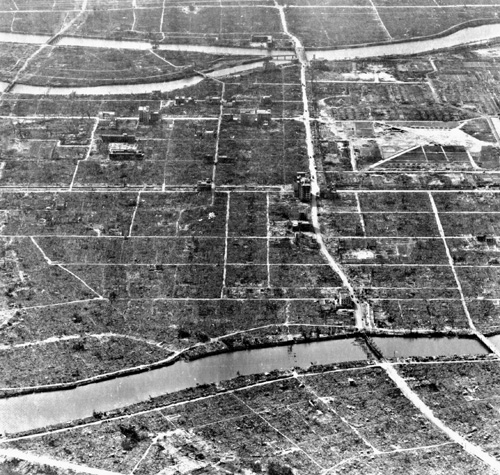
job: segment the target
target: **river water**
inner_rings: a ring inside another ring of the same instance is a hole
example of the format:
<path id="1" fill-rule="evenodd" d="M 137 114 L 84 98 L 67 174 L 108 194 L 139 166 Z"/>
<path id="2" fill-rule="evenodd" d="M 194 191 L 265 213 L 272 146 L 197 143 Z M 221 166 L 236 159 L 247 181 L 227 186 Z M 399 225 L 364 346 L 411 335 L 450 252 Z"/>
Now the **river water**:
<path id="1" fill-rule="evenodd" d="M 143 41 L 126 41 L 85 37 L 64 36 L 57 42 L 57 46 L 71 46 L 95 48 L 119 49 L 144 51 L 151 49 L 151 43 Z M 181 44 L 160 44 L 158 50 L 189 52 L 223 55 L 269 56 L 271 56 L 271 50 L 260 48 L 249 48 L 201 45 Z M 13 43 L 18 43 L 41 44 L 45 43 L 52 37 L 43 35 L 38 35 L 22 34 L 6 32 L 0 32 L 0 42 Z M 295 54 L 290 50 L 273 50 L 272 55 L 290 55 Z"/>
<path id="2" fill-rule="evenodd" d="M 417 337 L 419 338 L 399 337 L 373 337 L 372 339 L 377 346 L 386 358 L 392 358 L 418 356 L 422 357 L 441 356 L 466 355 L 471 354 L 486 354 L 490 352 L 477 340 L 472 338 L 447 338 L 445 337 L 437 338 Z"/>
<path id="3" fill-rule="evenodd" d="M 78 387 L 74 389 L 32 394 L 0 400 L 0 432 L 13 433 L 47 426 L 91 416 L 94 411 L 107 411 L 143 401 L 149 398 L 193 387 L 198 384 L 215 383 L 244 375 L 269 372 L 273 370 L 288 370 L 296 367 L 307 368 L 314 364 L 327 364 L 351 361 L 362 361 L 369 357 L 363 348 L 355 339 L 334 340 L 231 352 L 207 357 L 189 362 L 179 361 L 170 366 L 132 375 Z M 388 357 L 397 356 L 425 356 L 479 354 L 484 354 L 488 352 L 477 340 L 470 338 L 406 338 L 373 338 L 376 343 Z"/>
<path id="4" fill-rule="evenodd" d="M 111 95 L 144 94 L 156 91 L 168 92 L 195 85 L 203 81 L 203 77 L 198 75 L 182 79 L 170 81 L 135 84 L 94 86 L 86 87 L 49 87 L 20 84 L 16 84 L 11 91 L 12 93 L 34 95 L 68 95 L 74 92 L 78 95 Z M 259 61 L 253 63 L 240 65 L 216 70 L 205 75 L 214 78 L 223 77 L 240 73 L 258 68 L 264 65 L 264 61 Z"/>
<path id="5" fill-rule="evenodd" d="M 500 351 L 500 334 L 499 334 L 488 338 L 493 345 Z"/>
<path id="6" fill-rule="evenodd" d="M 469 28 L 465 28 L 449 35 L 437 38 L 419 41 L 410 41 L 402 43 L 390 43 L 373 46 L 356 47 L 322 51 L 308 51 L 308 58 L 312 60 L 315 56 L 317 59 L 340 60 L 398 55 L 410 55 L 429 52 L 440 49 L 453 47 L 466 44 L 485 42 L 500 37 L 500 24 L 493 24 L 489 25 L 483 25 Z"/>
<path id="7" fill-rule="evenodd" d="M 372 46 L 348 47 L 321 51 L 309 49 L 307 55 L 310 60 L 314 57 L 332 60 L 340 60 L 395 55 L 406 55 L 429 52 L 438 49 L 447 48 L 461 45 L 488 41 L 500 37 L 500 24 L 491 24 L 465 28 L 447 36 L 419 41 L 411 40 L 400 43 L 388 43 Z M 290 55 L 294 53 L 288 50 L 271 50 L 256 48 L 223 47 L 217 46 L 178 44 L 161 44 L 158 49 L 163 50 L 193 52 L 212 54 L 262 56 L 267 55 L 271 56 Z M 149 50 L 151 46 L 150 42 L 138 41 L 125 41 L 78 37 L 63 36 L 57 44 L 63 46 L 80 46 L 102 48 L 138 50 Z M 5 32 L 0 32 L 0 42 L 42 44 L 49 40 L 50 36 L 24 34 Z"/>
<path id="8" fill-rule="evenodd" d="M 338 60 L 422 53 L 463 44 L 482 42 L 500 37 L 500 24 L 494 24 L 467 28 L 444 37 L 420 41 L 410 41 L 402 43 L 389 43 L 373 46 L 355 47 L 321 51 L 312 50 L 307 52 L 308 59 L 319 59 Z M 167 92 L 194 85 L 202 81 L 200 75 L 188 78 L 164 82 L 124 85 L 114 85 L 90 87 L 56 87 L 52 88 L 20 84 L 16 84 L 11 92 L 20 94 L 45 95 L 67 95 L 73 92 L 79 95 L 143 94 L 159 90 L 163 92 Z M 267 55 L 271 56 L 290 55 L 291 51 L 282 51 L 251 48 L 239 48 L 193 45 L 167 45 L 160 45 L 159 49 L 164 50 L 208 53 L 213 54 L 259 56 Z M 124 41 L 77 37 L 64 37 L 60 40 L 59 45 L 139 50 L 147 50 L 151 47 L 150 43 L 137 41 Z M 4 32 L 0 32 L 0 42 L 28 43 L 41 44 L 47 41 L 50 37 L 38 35 L 27 35 Z M 263 65 L 259 62 L 216 71 L 208 75 L 211 77 L 222 77 L 254 69 Z"/>

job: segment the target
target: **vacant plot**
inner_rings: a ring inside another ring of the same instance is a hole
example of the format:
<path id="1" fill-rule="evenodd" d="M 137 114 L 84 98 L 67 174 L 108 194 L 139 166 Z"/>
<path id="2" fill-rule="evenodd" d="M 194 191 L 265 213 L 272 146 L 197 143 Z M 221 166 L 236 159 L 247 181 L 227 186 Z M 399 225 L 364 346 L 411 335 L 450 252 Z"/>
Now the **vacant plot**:
<path id="1" fill-rule="evenodd" d="M 297 172 L 305 169 L 307 165 L 307 154 L 304 143 L 305 135 L 304 125 L 297 122 L 284 122 L 272 121 L 269 127 L 247 126 L 233 122 L 224 122 L 221 131 L 219 145 L 219 157 L 226 157 L 230 160 L 230 164 L 220 158 L 217 166 L 216 183 L 224 185 L 228 184 L 235 185 L 249 184 L 258 185 L 283 185 L 291 183 Z"/>
<path id="2" fill-rule="evenodd" d="M 101 163 L 90 161 L 79 163 L 74 183 L 75 188 L 93 186 L 120 186 L 122 187 L 130 185 L 142 186 L 153 185 L 162 186 L 164 182 L 166 183 L 164 174 L 165 164 L 157 162 L 143 162 L 139 161 L 123 162 L 108 162 Z M 185 184 L 193 184 L 193 180 L 190 181 Z M 179 180 L 178 184 L 183 182 Z"/>
<path id="3" fill-rule="evenodd" d="M 449 442 L 408 402 L 380 368 L 356 368 L 310 375 L 305 373 L 297 378 L 265 382 L 252 388 L 237 388 L 241 381 L 234 381 L 235 393 L 214 395 L 212 388 L 205 388 L 212 396 L 191 402 L 183 402 L 144 414 L 8 443 L 10 447 L 81 463 L 93 468 L 128 471 L 135 466 L 136 472 L 144 475 L 164 469 L 174 470 L 188 463 L 201 469 L 216 462 L 221 468 L 235 470 L 259 467 L 277 467 L 281 470 L 292 468 L 306 474 L 319 474 L 322 470 L 333 469 L 333 473 L 365 473 L 365 468 L 389 470 L 394 462 L 411 468 L 416 461 L 414 454 L 417 449 L 420 459 L 418 465 L 440 470 L 451 463 L 457 474 L 464 468 L 475 474 L 487 473 L 482 465 L 469 457 L 457 446 Z M 393 447 L 405 450 L 403 457 Z M 196 397 L 186 393 L 183 397 Z"/>
<path id="4" fill-rule="evenodd" d="M 447 213 L 440 213 L 440 218 L 444 231 L 447 236 L 465 236 L 470 235 L 474 236 L 490 234 L 495 235 L 500 235 L 500 223 L 498 219 L 499 214 L 495 213 L 489 213 L 485 212 L 481 213 L 457 213 L 449 212 Z"/>
<path id="5" fill-rule="evenodd" d="M 388 213 L 384 214 L 376 213 L 365 213 L 363 215 L 364 224 L 367 236 L 408 237 L 434 237 L 439 235 L 439 233 L 434 214 L 428 213 Z"/>
<path id="6" fill-rule="evenodd" d="M 432 193 L 437 207 L 440 212 L 457 212 L 455 213 L 479 212 L 482 214 L 490 212 L 497 211 L 500 205 L 500 194 L 489 192 L 486 190 L 479 193 L 464 192 L 452 193 Z"/>
<path id="7" fill-rule="evenodd" d="M 388 41 L 390 39 L 371 7 L 352 9 L 339 7 L 334 9 L 322 8 L 302 8 L 298 7 L 289 9 L 286 13 L 289 28 L 292 33 L 298 36 L 306 47 L 331 47 Z"/>
<path id="8" fill-rule="evenodd" d="M 66 46 L 56 46 L 52 48 L 47 48 L 38 54 L 24 71 L 20 79 L 24 83 L 37 85 L 66 86 L 70 85 L 83 86 L 104 85 L 118 83 L 158 82 L 167 80 L 183 68 L 177 68 L 155 55 L 137 51 L 113 49 L 76 47 Z"/>
<path id="9" fill-rule="evenodd" d="M 460 8 L 443 8 L 428 6 L 429 7 L 414 9 L 408 10 L 401 8 L 379 8 L 379 14 L 386 27 L 394 39 L 404 39 L 423 36 L 433 35 L 444 31 L 456 25 L 475 19 L 489 19 L 494 18 L 497 11 L 494 7 L 482 7 L 468 8 L 464 6 Z"/>
<path id="10" fill-rule="evenodd" d="M 4 186 L 32 186 L 36 187 L 41 186 L 54 186 L 69 187 L 76 164 L 76 160 L 69 160 L 65 162 L 49 160 L 43 162 L 29 161 L 24 160 L 21 162 L 16 162 L 12 161 L 4 162 L 0 165 L 1 171 L 0 184 Z"/>
<path id="11" fill-rule="evenodd" d="M 10 361 L 9 369 L 2 373 L 2 387 L 11 388 L 52 384 L 78 380 L 127 368 L 164 359 L 171 354 L 168 350 L 139 341 L 113 337 L 104 336 L 99 338 L 89 337 L 76 338 L 72 340 L 49 343 L 35 347 L 23 347 L 0 350 L 0 359 Z"/>
<path id="12" fill-rule="evenodd" d="M 443 288 L 456 288 L 456 283 L 450 268 L 446 266 L 438 267 L 414 266 L 380 266 L 350 265 L 345 267 L 349 275 L 358 287 L 384 287 L 407 288 L 419 288 L 426 287 L 433 288 L 437 290 Z"/>
<path id="13" fill-rule="evenodd" d="M 6 262 L 2 269 L 2 280 L 4 284 L 5 299 L 2 306 L 5 310 L 23 306 L 27 307 L 62 303 L 77 300 L 82 300 L 100 297 L 99 295 L 72 273 L 63 267 L 48 263 L 34 241 L 26 239 L 10 240 L 2 242 L 2 254 Z"/>
<path id="14" fill-rule="evenodd" d="M 72 34 L 80 36 L 89 36 L 119 39 L 146 39 L 152 41 L 168 40 L 169 42 L 182 43 L 240 45 L 249 45 L 252 34 L 271 35 L 280 35 L 282 29 L 278 11 L 274 8 L 267 8 L 264 1 L 258 8 L 253 3 L 250 7 L 244 4 L 230 4 L 222 7 L 213 4 L 192 6 L 165 4 L 148 4 L 147 9 L 111 9 L 97 8 L 87 12 L 81 25 L 72 28 Z"/>
<path id="15" fill-rule="evenodd" d="M 4 43 L 2 46 L 2 50 L 0 53 L 0 62 L 1 66 L 0 75 L 0 80 L 5 81 L 12 80 L 22 66 L 25 60 L 33 54 L 38 48 L 36 45 L 30 45 L 12 44 Z M 3 13 L 2 17 L 7 15 Z M 1 19 L 0 21 L 0 29 L 1 27 Z"/>
<path id="16" fill-rule="evenodd" d="M 465 329 L 469 328 L 469 324 L 460 300 L 418 299 L 412 298 L 407 300 L 403 299 L 397 300 L 384 300 L 382 299 L 373 301 L 374 320 L 377 326 L 381 328 L 409 329 L 418 328 L 431 330 L 454 329 Z"/>
<path id="17" fill-rule="evenodd" d="M 16 33 L 53 35 L 60 31 L 62 27 L 74 18 L 78 13 L 78 11 L 56 11 L 52 12 L 48 11 L 29 11 L 29 12 L 16 11 L 12 14 L 7 14 L 11 19 L 11 23 L 6 27 L 5 23 L 2 25 L 4 30 L 10 31 Z M 31 2 L 28 9 L 31 10 Z"/>
<path id="18" fill-rule="evenodd" d="M 474 237 L 460 238 L 448 238 L 447 243 L 454 261 L 456 265 L 478 266 L 497 265 L 500 263 L 500 250 L 499 250 L 495 239 L 492 243 L 491 240 L 485 241 L 482 236 L 479 236 L 479 241 L 475 235 Z"/>
<path id="19" fill-rule="evenodd" d="M 178 264 L 215 264 L 223 262 L 224 241 L 220 238 L 188 237 L 163 238 L 136 238 L 124 240 L 120 237 L 110 237 L 103 239 L 97 237 L 85 237 L 81 238 L 58 236 L 38 237 L 38 241 L 52 261 L 66 265 L 79 264 L 97 265 L 102 264 L 132 264 L 151 266 Z"/>
<path id="20" fill-rule="evenodd" d="M 447 258 L 445 248 L 441 239 L 410 238 L 412 237 L 396 238 L 392 235 L 390 239 L 379 238 L 359 238 L 355 239 L 343 238 L 338 239 L 338 246 L 337 251 L 340 261 L 347 264 L 351 263 L 374 264 L 378 263 L 387 264 L 447 264 Z"/>
<path id="21" fill-rule="evenodd" d="M 432 406 L 434 414 L 454 430 L 493 456 L 499 450 L 498 439 L 493 435 L 497 433 L 500 420 L 497 409 L 498 405 L 497 395 L 499 367 L 498 362 L 486 362 L 424 365 L 418 364 L 398 367 L 407 379 L 410 385 L 428 405 Z"/>
<path id="22" fill-rule="evenodd" d="M 168 194 L 150 193 L 142 195 L 139 204 L 132 229 L 132 235 L 137 236 L 189 236 L 194 235 L 223 236 L 225 231 L 226 219 L 227 198 L 225 194 L 221 193 L 216 194 L 213 204 L 209 193 L 173 193 Z"/>
<path id="23" fill-rule="evenodd" d="M 462 284 L 464 295 L 469 298 L 479 298 L 496 299 L 500 298 L 499 281 L 500 283 L 500 266 L 488 266 L 484 267 L 456 267 L 458 277 Z"/>
<path id="24" fill-rule="evenodd" d="M 15 193 L 8 193 L 1 196 L 1 200 L 4 217 L 3 234 L 14 235 L 59 234 L 86 235 L 121 235 L 128 232 L 131 223 L 133 211 L 136 204 L 137 193 L 46 193 L 28 193 L 20 195 Z"/>

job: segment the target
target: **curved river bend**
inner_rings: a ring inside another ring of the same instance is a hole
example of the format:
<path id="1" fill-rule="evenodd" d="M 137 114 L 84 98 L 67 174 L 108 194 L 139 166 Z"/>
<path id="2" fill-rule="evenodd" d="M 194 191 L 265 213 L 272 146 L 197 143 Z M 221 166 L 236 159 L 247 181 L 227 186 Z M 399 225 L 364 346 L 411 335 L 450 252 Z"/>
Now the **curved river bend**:
<path id="1" fill-rule="evenodd" d="M 201 384 L 216 383 L 234 378 L 238 376 L 269 372 L 273 370 L 290 370 L 296 367 L 307 369 L 313 364 L 328 364 L 351 361 L 360 361 L 372 358 L 354 338 L 341 339 L 255 349 L 218 354 L 188 362 L 180 361 L 162 368 L 77 387 L 72 389 L 30 394 L 17 397 L 0 399 L 0 433 L 15 433 L 93 416 L 94 411 L 104 412 L 134 404 L 157 396 L 182 390 Z M 375 337 L 371 338 L 386 356 L 391 357 L 481 354 L 487 354 L 488 350 L 475 338 L 431 338 Z"/>
<path id="2" fill-rule="evenodd" d="M 424 40 L 414 40 L 398 43 L 386 43 L 378 45 L 342 48 L 329 50 L 307 50 L 307 59 L 345 60 L 362 58 L 407 55 L 419 54 L 452 47 L 468 44 L 485 42 L 500 37 L 500 24 L 488 24 L 463 29 L 442 37 Z M 49 88 L 42 86 L 32 86 L 17 83 L 11 92 L 22 94 L 45 95 L 67 95 L 73 92 L 79 95 L 140 94 L 159 90 L 166 92 L 194 85 L 204 80 L 200 75 L 180 80 L 165 82 L 150 83 L 127 85 L 116 85 L 89 87 L 82 86 Z M 261 56 L 265 55 L 274 57 L 289 56 L 294 53 L 287 50 L 269 50 L 254 48 L 239 48 L 197 45 L 166 44 L 158 46 L 160 50 L 201 52 L 211 54 Z M 108 40 L 103 39 L 65 36 L 60 39 L 58 46 L 79 46 L 101 48 L 141 50 L 148 50 L 152 47 L 148 42 Z M 17 33 L 0 32 L 0 42 L 43 44 L 48 40 L 49 36 L 15 34 Z M 210 77 L 222 77 L 260 67 L 263 63 L 255 63 L 215 71 L 206 75 Z M 6 83 L 0 83 L 0 92 L 7 87 Z"/>

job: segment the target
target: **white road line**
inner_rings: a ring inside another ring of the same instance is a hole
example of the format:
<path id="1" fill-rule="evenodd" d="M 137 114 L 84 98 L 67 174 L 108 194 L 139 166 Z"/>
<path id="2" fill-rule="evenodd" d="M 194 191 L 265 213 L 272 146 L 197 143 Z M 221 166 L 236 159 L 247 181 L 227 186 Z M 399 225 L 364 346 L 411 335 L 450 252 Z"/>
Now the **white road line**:
<path id="1" fill-rule="evenodd" d="M 361 208 L 361 206 L 358 193 L 355 193 L 355 196 L 359 218 L 364 237 L 367 237 L 366 232 L 364 217 Z"/>
<path id="2" fill-rule="evenodd" d="M 105 298 L 92 288 L 83 280 L 78 276 L 71 271 L 67 269 L 63 266 L 55 263 L 48 257 L 44 251 L 32 236 L 31 239 L 32 242 L 40 252 L 46 262 L 50 266 L 56 266 L 60 268 L 70 274 L 75 278 L 80 281 L 83 285 L 96 295 L 102 300 L 106 300 Z"/>
<path id="3" fill-rule="evenodd" d="M 159 32 L 163 34 L 164 36 L 163 31 L 164 16 L 165 12 L 165 0 L 163 0 L 162 11 L 160 23 L 159 30 Z"/>
<path id="4" fill-rule="evenodd" d="M 136 18 L 137 0 L 132 0 L 132 6 L 133 18 L 133 22 L 132 26 L 131 31 L 135 31 L 136 19 Z"/>
<path id="5" fill-rule="evenodd" d="M 89 466 L 80 465 L 64 461 L 57 460 L 47 456 L 41 456 L 15 449 L 8 448 L 0 449 L 0 456 L 22 460 L 32 463 L 36 465 L 54 467 L 73 471 L 77 473 L 96 475 L 126 475 L 119 472 L 113 472 L 106 470 L 88 467 Z"/>
<path id="6" fill-rule="evenodd" d="M 79 168 L 80 162 L 83 160 L 78 160 L 76 164 L 74 172 L 72 178 L 69 188 L 69 191 L 72 191 L 73 189 L 74 184 Z"/>
<path id="7" fill-rule="evenodd" d="M 311 180 L 311 221 L 314 229 L 317 242 L 323 255 L 332 269 L 341 279 L 344 285 L 348 290 L 353 300 L 358 308 L 360 307 L 355 294 L 354 289 L 347 276 L 343 270 L 330 254 L 323 240 L 320 230 L 318 215 L 318 209 L 317 198 L 319 194 L 314 153 L 313 137 L 310 122 L 310 117 L 307 92 L 307 80 L 306 73 L 308 65 L 307 57 L 303 46 L 299 39 L 289 32 L 283 5 L 282 7 L 274 0 L 275 6 L 279 12 L 284 33 L 291 38 L 295 46 L 296 55 L 301 65 L 301 84 L 303 105 L 304 109 L 303 118 L 306 134 L 306 142 L 309 164 L 309 169 Z M 362 327 L 362 319 L 359 312 L 356 312 L 357 326 Z"/>
<path id="8" fill-rule="evenodd" d="M 228 244 L 229 228 L 230 206 L 230 200 L 231 192 L 227 192 L 226 216 L 225 231 L 224 257 L 222 286 L 221 290 L 220 299 L 224 298 L 225 289 L 226 285 L 227 267 Z"/>
<path id="9" fill-rule="evenodd" d="M 42 340 L 9 345 L 0 345 L 0 350 L 14 350 L 20 348 L 49 345 L 55 343 L 75 340 L 85 338 L 96 338 L 94 339 L 113 338 L 122 339 L 134 341 L 157 347 L 173 353 L 174 351 L 169 349 L 161 343 L 132 335 L 121 334 L 112 332 L 105 333 L 91 333 L 68 335 L 57 337 L 52 337 Z"/>
<path id="10" fill-rule="evenodd" d="M 393 40 L 393 38 L 382 20 L 380 16 L 377 8 L 375 4 L 374 4 L 372 0 L 369 0 L 370 4 L 371 4 L 376 15 L 379 21 L 381 26 L 385 32 L 389 40 Z"/>
<path id="11" fill-rule="evenodd" d="M 216 184 L 215 186 L 216 174 L 216 170 L 218 162 L 220 141 L 221 128 L 223 113 L 225 90 L 225 84 L 222 82 L 221 101 L 220 108 L 217 126 L 217 134 L 215 147 L 214 160 L 212 174 L 212 182 L 211 186 L 212 192 L 212 205 L 214 204 L 215 200 Z"/>
<path id="12" fill-rule="evenodd" d="M 393 159 L 412 151 L 415 150 L 421 146 L 422 145 L 416 145 L 402 151 L 398 152 L 393 155 L 371 165 L 366 169 L 367 171 L 386 163 L 387 162 Z"/>
<path id="13" fill-rule="evenodd" d="M 269 288 L 271 287 L 271 283 L 270 260 L 270 221 L 269 214 L 270 202 L 269 193 L 267 193 L 266 196 L 266 209 L 267 231 L 266 253 L 267 271 L 267 287 Z"/>
<path id="14" fill-rule="evenodd" d="M 164 62 L 172 67 L 176 68 L 180 68 L 180 66 L 177 66 L 172 63 L 168 61 L 164 58 L 159 55 L 154 51 L 153 50 L 149 50 L 151 54 L 152 54 L 163 61 Z"/>
<path id="15" fill-rule="evenodd" d="M 446 236 L 439 217 L 439 213 L 433 197 L 431 192 L 428 193 L 429 198 L 434 214 L 435 218 L 443 244 L 444 245 L 449 265 L 454 276 L 461 299 L 462 305 L 470 327 L 473 330 L 477 330 L 476 329 L 470 314 L 468 308 L 459 278 L 455 268 L 454 261 L 447 243 Z"/>
<path id="16" fill-rule="evenodd" d="M 128 237 L 132 236 L 133 227 L 138 209 L 140 205 L 140 200 L 142 191 L 139 191 L 137 195 L 136 204 L 136 205 L 133 212 L 129 229 L 128 236 Z"/>
<path id="17" fill-rule="evenodd" d="M 158 434 L 153 440 L 137 463 L 135 465 L 132 470 L 131 469 L 130 475 L 133 475 L 136 471 L 142 462 L 144 461 L 152 447 L 156 444 L 159 436 Z"/>
<path id="18" fill-rule="evenodd" d="M 98 298 L 93 298 L 91 299 L 86 299 L 63 302 L 51 304 L 22 307 L 21 306 L 22 310 L 32 310 L 48 308 L 69 305 L 93 302 L 95 301 L 102 302 L 102 299 Z"/>
<path id="19" fill-rule="evenodd" d="M 472 167 L 477 170 L 481 170 L 481 169 L 476 163 L 470 153 L 469 150 L 466 150 L 467 155 Z"/>
<path id="20" fill-rule="evenodd" d="M 97 116 L 94 120 L 94 125 L 92 130 L 91 133 L 89 146 L 86 155 L 85 160 L 88 160 L 92 151 L 93 146 L 95 138 L 95 136 L 99 123 L 99 119 Z"/>
<path id="21" fill-rule="evenodd" d="M 35 245 L 42 255 L 44 259 L 49 266 L 53 266 L 54 264 L 50 258 L 46 255 L 44 251 L 39 245 L 33 237 L 30 237 L 31 240 L 34 245 Z"/>
<path id="22" fill-rule="evenodd" d="M 108 300 L 91 287 L 82 279 L 71 271 L 63 266 L 58 264 L 57 267 L 58 267 L 70 274 L 78 280 L 93 293 L 98 296 L 99 299 L 104 300 Z"/>

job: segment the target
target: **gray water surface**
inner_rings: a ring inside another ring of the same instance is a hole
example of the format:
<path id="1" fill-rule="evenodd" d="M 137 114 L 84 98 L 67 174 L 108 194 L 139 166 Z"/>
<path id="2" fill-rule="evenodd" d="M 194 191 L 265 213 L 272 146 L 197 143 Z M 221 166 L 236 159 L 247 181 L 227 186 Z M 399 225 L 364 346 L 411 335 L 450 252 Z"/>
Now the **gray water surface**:
<path id="1" fill-rule="evenodd" d="M 0 400 L 0 432 L 12 433 L 30 430 L 92 416 L 94 411 L 104 412 L 137 403 L 153 397 L 194 387 L 198 384 L 215 383 L 234 378 L 238 376 L 269 372 L 273 370 L 286 370 L 296 367 L 307 368 L 313 364 L 323 364 L 339 362 L 364 360 L 368 357 L 361 347 L 352 339 L 335 340 L 232 352 L 207 357 L 189 362 L 179 361 L 171 366 L 78 387 L 74 389 L 32 394 Z"/>
<path id="2" fill-rule="evenodd" d="M 68 95 L 72 93 L 79 95 L 109 95 L 142 94 L 151 93 L 155 91 L 169 92 L 198 84 L 205 78 L 197 75 L 185 78 L 169 81 L 133 84 L 90 86 L 62 86 L 52 87 L 23 84 L 16 84 L 11 91 L 12 93 L 34 95 Z M 257 62 L 219 69 L 206 74 L 206 76 L 215 78 L 228 76 L 255 69 L 263 66 L 265 62 Z"/>
<path id="3" fill-rule="evenodd" d="M 489 337 L 488 338 L 493 345 L 500 350 L 500 334 L 499 334 L 497 335 L 496 335 Z"/>
<path id="4" fill-rule="evenodd" d="M 306 369 L 314 364 L 328 364 L 351 361 L 361 361 L 371 358 L 354 338 L 342 339 L 230 352 L 206 357 L 189 362 L 179 361 L 170 366 L 114 379 L 90 384 L 72 389 L 32 394 L 0 400 L 0 432 L 15 433 L 93 416 L 94 411 L 104 412 L 134 404 L 158 396 L 193 387 L 199 384 L 217 383 L 240 376 L 269 372 L 273 370 L 288 370 L 297 367 Z M 445 356 L 489 353 L 487 349 L 475 338 L 389 337 L 372 337 L 373 341 L 387 358 L 417 356 Z"/>
<path id="5" fill-rule="evenodd" d="M 420 337 L 413 338 L 407 337 L 371 337 L 374 342 L 386 358 L 411 357 L 452 356 L 456 355 L 458 356 L 488 354 L 489 350 L 476 339 L 472 338 L 442 337 L 438 338 Z"/>

